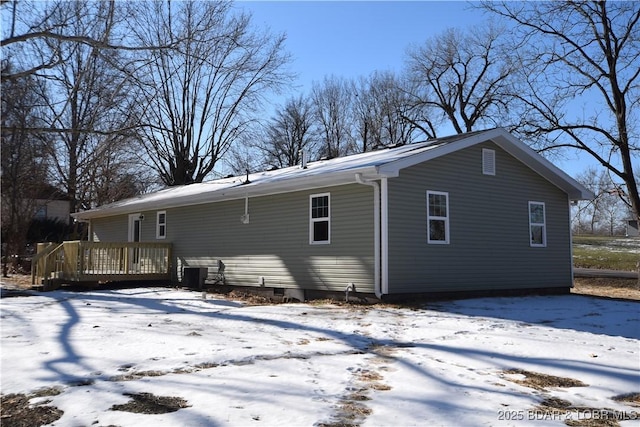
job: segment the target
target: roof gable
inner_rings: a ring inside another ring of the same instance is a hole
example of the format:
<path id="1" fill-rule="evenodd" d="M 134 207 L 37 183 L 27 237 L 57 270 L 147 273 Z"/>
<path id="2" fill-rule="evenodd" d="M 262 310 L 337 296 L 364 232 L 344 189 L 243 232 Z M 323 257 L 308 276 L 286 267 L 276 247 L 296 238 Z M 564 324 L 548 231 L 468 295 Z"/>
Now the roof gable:
<path id="1" fill-rule="evenodd" d="M 594 197 L 593 193 L 514 136 L 502 128 L 497 128 L 489 130 L 460 135 L 464 136 L 451 141 L 447 144 L 441 146 L 434 150 L 426 150 L 398 160 L 389 162 L 379 168 L 380 173 L 387 176 L 396 176 L 401 169 L 432 160 L 438 157 L 458 151 L 487 141 L 491 141 L 566 193 L 573 200 L 590 199 Z"/>

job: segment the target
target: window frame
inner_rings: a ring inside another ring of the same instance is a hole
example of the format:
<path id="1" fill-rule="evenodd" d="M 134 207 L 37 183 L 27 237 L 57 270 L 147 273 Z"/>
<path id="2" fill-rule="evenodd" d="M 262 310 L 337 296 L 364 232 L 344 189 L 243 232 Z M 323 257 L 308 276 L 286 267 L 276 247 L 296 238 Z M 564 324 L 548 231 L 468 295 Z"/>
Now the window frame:
<path id="1" fill-rule="evenodd" d="M 331 198 L 330 193 L 323 193 L 311 194 L 309 197 L 309 245 L 326 245 L 331 243 Z M 327 196 L 327 211 L 328 215 L 325 217 L 321 217 L 313 218 L 313 200 L 318 198 L 322 198 Z M 327 221 L 327 240 L 315 240 L 314 229 L 315 224 L 319 222 L 324 222 Z"/>
<path id="2" fill-rule="evenodd" d="M 427 189 L 426 196 L 427 224 L 427 244 L 446 245 L 450 244 L 450 218 L 449 197 L 449 193 L 440 191 L 428 190 Z M 446 216 L 431 215 L 429 197 L 431 195 L 445 196 L 446 200 Z M 431 221 L 444 221 L 445 240 L 431 240 Z"/>
<path id="3" fill-rule="evenodd" d="M 529 201 L 528 204 L 529 231 L 529 243 L 531 247 L 547 247 L 547 238 L 546 233 L 547 229 L 546 224 L 546 206 L 545 202 L 533 201 Z M 534 222 L 532 216 L 532 206 L 535 205 L 542 206 L 542 222 Z M 533 227 L 541 227 L 541 236 L 542 242 L 540 243 L 534 242 L 533 233 Z"/>
<path id="4" fill-rule="evenodd" d="M 162 210 L 164 211 L 157 211 L 156 214 L 156 239 L 166 239 L 167 231 L 167 217 L 166 210 Z M 160 219 L 163 214 L 164 216 L 164 221 L 162 222 L 161 223 Z"/>

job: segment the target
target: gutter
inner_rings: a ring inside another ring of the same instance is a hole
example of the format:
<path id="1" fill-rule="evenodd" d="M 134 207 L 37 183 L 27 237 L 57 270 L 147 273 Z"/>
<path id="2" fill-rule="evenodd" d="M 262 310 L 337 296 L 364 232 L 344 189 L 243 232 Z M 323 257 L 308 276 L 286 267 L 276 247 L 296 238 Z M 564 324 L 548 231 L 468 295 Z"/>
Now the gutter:
<path id="1" fill-rule="evenodd" d="M 356 183 L 373 187 L 374 191 L 374 263 L 375 267 L 374 272 L 374 291 L 377 298 L 382 300 L 381 281 L 380 279 L 381 275 L 381 251 L 380 226 L 381 222 L 380 217 L 380 186 L 378 182 L 374 180 L 364 180 L 361 173 L 356 173 L 355 176 Z"/>
<path id="2" fill-rule="evenodd" d="M 144 211 L 165 209 L 234 200 L 278 194 L 348 184 L 353 182 L 353 172 L 368 175 L 375 175 L 376 171 L 375 167 L 368 166 L 349 171 L 333 172 L 328 177 L 322 174 L 310 174 L 306 176 L 294 176 L 287 172 L 287 176 L 273 177 L 265 177 L 260 174 L 250 175 L 251 184 L 242 185 L 235 176 L 234 181 L 221 183 L 219 187 L 215 182 L 192 184 L 188 186 L 172 187 L 153 193 L 119 201 L 90 210 L 73 213 L 71 216 L 79 220 L 83 220 L 113 216 Z M 191 190 L 186 194 L 182 194 L 185 189 Z M 303 171 L 314 171 L 307 169 Z"/>

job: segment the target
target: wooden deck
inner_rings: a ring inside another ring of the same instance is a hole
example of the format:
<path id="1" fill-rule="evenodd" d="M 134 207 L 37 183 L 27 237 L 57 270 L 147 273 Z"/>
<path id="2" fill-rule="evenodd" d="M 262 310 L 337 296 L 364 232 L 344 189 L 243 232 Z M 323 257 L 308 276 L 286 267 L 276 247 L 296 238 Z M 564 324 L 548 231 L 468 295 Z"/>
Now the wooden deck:
<path id="1" fill-rule="evenodd" d="M 137 281 L 156 280 L 171 280 L 171 244 L 167 243 L 127 242 L 108 242 L 67 241 L 59 244 L 38 244 L 38 251 L 32 261 L 32 284 L 42 284 L 46 288 L 53 288 L 62 283 L 79 282 Z"/>

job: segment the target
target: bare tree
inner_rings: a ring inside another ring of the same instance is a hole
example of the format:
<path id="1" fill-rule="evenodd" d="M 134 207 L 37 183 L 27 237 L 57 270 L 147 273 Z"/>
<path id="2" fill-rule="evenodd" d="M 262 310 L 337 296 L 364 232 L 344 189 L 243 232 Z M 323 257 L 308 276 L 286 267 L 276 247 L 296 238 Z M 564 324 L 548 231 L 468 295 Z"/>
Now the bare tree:
<path id="1" fill-rule="evenodd" d="M 139 73 L 145 109 L 142 116 L 148 161 L 166 185 L 177 185 L 200 182 L 207 177 L 234 142 L 240 140 L 254 119 L 252 114 L 268 92 L 281 88 L 289 79 L 284 69 L 289 57 L 283 53 L 284 36 L 273 37 L 269 34 L 252 30 L 250 14 L 235 13 L 229 1 L 192 2 L 166 2 L 140 3 L 139 24 L 135 35 L 142 45 L 153 46 L 175 44 L 176 49 L 152 51 L 148 66 L 141 68 Z"/>
<path id="2" fill-rule="evenodd" d="M 2 197 L 1 206 L 3 254 L 6 258 L 3 267 L 3 276 L 7 276 L 9 264 L 24 252 L 29 225 L 35 213 L 35 199 L 46 182 L 47 166 L 42 154 L 41 142 L 25 129 L 31 126 L 37 126 L 40 119 L 40 112 L 38 106 L 38 98 L 35 91 L 36 82 L 29 77 L 2 82 L 2 110 L 1 118 L 2 122 L 1 177 Z"/>
<path id="3" fill-rule="evenodd" d="M 574 229 L 592 234 L 605 234 L 610 236 L 621 233 L 624 228 L 624 222 L 627 218 L 627 210 L 624 203 L 620 198 L 621 186 L 615 182 L 606 170 L 590 167 L 578 176 L 577 180 L 593 192 L 596 196 L 594 200 L 579 201 L 574 208 Z"/>
<path id="4" fill-rule="evenodd" d="M 574 232 L 581 234 L 585 233 L 590 234 L 595 234 L 597 224 L 599 221 L 597 203 L 597 198 L 593 200 L 585 200 L 577 201 L 572 207 L 572 219 Z M 595 168 L 591 167 L 580 173 L 575 179 L 589 189 L 595 194 L 598 192 L 598 172 Z"/>
<path id="5" fill-rule="evenodd" d="M 255 147 L 263 154 L 265 166 L 281 168 L 300 164 L 303 153 L 310 158 L 316 148 L 316 141 L 313 132 L 313 113 L 310 100 L 301 95 L 299 97 L 288 99 L 285 104 L 277 109 L 275 115 L 267 124 L 263 135 L 259 136 L 260 140 Z"/>
<path id="6" fill-rule="evenodd" d="M 319 151 L 320 156 L 329 158 L 338 157 L 357 152 L 355 132 L 352 85 L 344 78 L 334 76 L 324 77 L 323 83 L 314 82 L 311 95 L 320 142 Z"/>
<path id="7" fill-rule="evenodd" d="M 256 150 L 256 141 L 261 138 L 261 134 L 252 130 L 243 136 L 241 140 L 231 146 L 223 160 L 225 166 L 223 175 L 229 173 L 225 176 L 241 176 L 264 169 L 263 159 L 259 158 L 259 150 Z"/>
<path id="8" fill-rule="evenodd" d="M 75 44 L 55 38 L 44 38 L 34 48 L 44 59 L 58 54 L 67 59 L 54 67 L 41 70 L 33 75 L 43 81 L 40 99 L 45 111 L 43 119 L 44 127 L 29 129 L 45 141 L 46 154 L 52 159 L 53 173 L 53 182 L 62 187 L 71 199 L 73 212 L 80 208 L 88 208 L 94 205 L 91 190 L 95 184 L 88 179 L 94 175 L 98 162 L 103 162 L 102 157 L 113 155 L 114 151 L 135 140 L 135 136 L 123 130 L 133 128 L 135 106 L 130 95 L 129 77 L 112 65 L 120 62 L 119 53 L 115 51 L 104 51 L 87 44 Z M 118 19 L 114 2 L 77 2 L 62 3 L 48 17 L 51 26 L 61 25 L 72 34 L 84 34 L 93 39 L 108 41 Z M 76 18 L 69 22 L 70 15 Z"/>
<path id="9" fill-rule="evenodd" d="M 429 138 L 435 137 L 437 129 L 444 125 L 451 125 L 456 133 L 462 133 L 476 130 L 480 126 L 506 125 L 502 121 L 510 99 L 510 80 L 513 76 L 515 66 L 501 44 L 505 30 L 491 24 L 465 32 L 453 28 L 428 40 L 422 45 L 408 50 L 407 71 L 412 83 L 412 98 L 413 110 L 423 110 L 422 124 L 416 123 Z"/>
<path id="10" fill-rule="evenodd" d="M 369 151 L 379 146 L 410 143 L 412 139 L 412 133 L 415 127 L 412 123 L 417 120 L 409 120 L 409 101 L 406 90 L 402 86 L 401 81 L 391 72 L 382 72 L 376 71 L 366 78 L 361 77 L 354 86 L 355 99 L 354 106 L 360 140 L 362 141 L 360 151 Z"/>
<path id="11" fill-rule="evenodd" d="M 572 1 L 558 2 L 485 2 L 482 7 L 508 19 L 516 25 L 517 37 L 523 40 L 520 59 L 525 69 L 523 84 L 517 94 L 527 121 L 522 133 L 531 138 L 538 138 L 538 150 L 575 149 L 591 156 L 613 175 L 625 183 L 619 194 L 633 210 L 637 220 L 640 215 L 640 197 L 638 193 L 638 181 L 634 179 L 633 160 L 638 154 L 638 117 L 640 108 L 640 2 Z"/>
<path id="12" fill-rule="evenodd" d="M 10 58 L 14 66 L 9 69 L 5 60 L 2 65 L 0 74 L 2 81 L 17 79 L 55 68 L 71 59 L 68 55 L 69 49 L 48 51 L 45 55 L 39 47 L 43 43 L 64 44 L 76 46 L 80 45 L 97 50 L 106 51 L 146 51 L 150 49 L 164 49 L 172 46 L 138 46 L 125 43 L 123 37 L 117 40 L 86 32 L 80 27 L 74 24 L 78 17 L 76 12 L 70 7 L 67 0 L 56 0 L 44 2 L 33 0 L 3 0 L 0 4 L 3 23 L 0 44 L 3 48 L 5 59 Z M 86 8 L 87 15 L 84 19 L 98 23 L 102 22 L 104 17 L 101 12 L 91 15 L 96 9 Z M 21 58 L 28 58 L 28 62 L 18 63 Z M 116 7 L 121 8 L 127 3 L 121 2 Z M 112 2 L 111 9 L 115 8 L 116 4 Z"/>
<path id="13" fill-rule="evenodd" d="M 91 163 L 92 167 L 85 170 L 80 179 L 78 199 L 84 201 L 87 207 L 94 207 L 114 202 L 123 199 L 146 193 L 156 185 L 155 176 L 151 170 L 140 166 L 139 157 L 132 151 L 141 146 L 132 139 L 124 139 L 118 140 L 107 140 L 100 147 L 100 155 L 95 157 Z M 131 143 L 131 150 L 127 147 Z"/>

